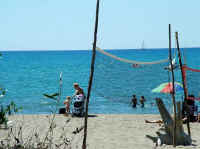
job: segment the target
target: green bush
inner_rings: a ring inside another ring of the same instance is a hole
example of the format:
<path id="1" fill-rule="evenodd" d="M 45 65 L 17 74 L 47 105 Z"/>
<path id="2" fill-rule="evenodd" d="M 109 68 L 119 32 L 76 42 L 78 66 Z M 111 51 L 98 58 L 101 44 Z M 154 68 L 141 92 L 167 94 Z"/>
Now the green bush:
<path id="1" fill-rule="evenodd" d="M 6 109 L 2 106 L 4 105 L 1 105 L 0 114 L 0 124 L 3 124 L 7 125 L 8 120 L 6 116 Z"/>
<path id="2" fill-rule="evenodd" d="M 0 114 L 0 124 L 5 124 L 6 125 L 8 121 L 7 116 L 8 115 L 9 115 L 19 112 L 19 110 L 22 110 L 22 107 L 17 107 L 15 103 L 14 103 L 12 100 L 10 104 L 6 106 L 6 108 L 3 107 L 3 105 L 1 105 Z"/>

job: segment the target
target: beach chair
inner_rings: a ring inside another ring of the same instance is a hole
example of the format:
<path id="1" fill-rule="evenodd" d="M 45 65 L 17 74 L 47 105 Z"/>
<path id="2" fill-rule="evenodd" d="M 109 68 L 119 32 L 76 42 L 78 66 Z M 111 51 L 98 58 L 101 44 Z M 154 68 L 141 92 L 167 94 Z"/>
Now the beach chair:
<path id="1" fill-rule="evenodd" d="M 73 104 L 72 109 L 72 115 L 75 116 L 83 116 L 85 111 L 84 112 L 85 108 L 84 109 L 85 105 L 85 97 L 82 95 L 76 95 L 73 99 L 72 106 Z"/>

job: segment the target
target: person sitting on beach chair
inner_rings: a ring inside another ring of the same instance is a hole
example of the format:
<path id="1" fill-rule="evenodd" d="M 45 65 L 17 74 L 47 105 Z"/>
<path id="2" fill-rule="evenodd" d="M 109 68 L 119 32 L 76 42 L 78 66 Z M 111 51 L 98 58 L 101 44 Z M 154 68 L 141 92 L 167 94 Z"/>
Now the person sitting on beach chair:
<path id="1" fill-rule="evenodd" d="M 73 85 L 75 90 L 75 92 L 73 96 L 73 97 L 77 95 L 83 95 L 85 97 L 84 91 L 83 90 L 79 85 L 78 83 L 74 83 Z"/>
<path id="2" fill-rule="evenodd" d="M 74 87 L 75 91 L 74 95 L 72 96 L 73 98 L 72 102 L 73 101 L 72 115 L 75 116 L 83 116 L 85 111 L 84 112 L 85 108 L 84 109 L 85 105 L 85 95 L 83 90 L 79 85 L 78 83 L 74 83 Z"/>
<path id="3" fill-rule="evenodd" d="M 189 121 L 192 122 L 196 121 L 197 120 L 197 116 L 198 114 L 195 115 L 195 113 L 198 109 L 198 108 L 195 104 L 195 100 L 194 102 L 195 96 L 193 95 L 189 95 L 187 99 L 186 100 L 185 102 L 184 100 L 183 107 L 183 114 L 182 114 L 184 119 L 185 117 L 189 116 Z"/>

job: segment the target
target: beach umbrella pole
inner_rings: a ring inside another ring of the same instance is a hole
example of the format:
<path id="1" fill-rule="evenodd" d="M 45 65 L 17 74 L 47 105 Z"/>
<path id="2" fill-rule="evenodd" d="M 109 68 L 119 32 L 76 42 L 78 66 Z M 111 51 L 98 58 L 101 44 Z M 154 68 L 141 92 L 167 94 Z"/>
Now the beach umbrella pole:
<path id="1" fill-rule="evenodd" d="M 90 73 L 88 88 L 88 90 L 86 100 L 86 108 L 85 112 L 84 125 L 84 135 L 83 140 L 82 149 L 86 149 L 86 145 L 87 133 L 87 128 L 88 112 L 88 107 L 90 95 L 92 84 L 93 79 L 94 67 L 96 52 L 96 45 L 97 37 L 98 23 L 99 7 L 99 1 L 101 0 L 97 0 L 96 9 L 96 17 L 95 24 L 94 39 L 92 54 L 91 66 Z"/>
<path id="2" fill-rule="evenodd" d="M 175 90 L 174 86 L 175 88 L 174 82 L 175 82 L 174 78 L 174 74 L 172 61 L 171 46 L 171 24 L 169 24 L 169 57 L 171 70 L 172 78 L 172 94 L 171 92 L 173 105 L 174 112 L 174 116 L 173 131 L 173 146 L 176 147 L 176 109 L 175 94 L 174 96 L 175 92 Z"/>
<path id="3" fill-rule="evenodd" d="M 179 63 L 181 71 L 182 76 L 182 80 L 184 92 L 184 103 L 186 107 L 187 119 L 187 127 L 189 136 L 191 137 L 190 127 L 189 120 L 189 116 L 188 112 L 187 107 L 186 99 L 188 96 L 186 85 L 185 78 L 184 77 L 184 73 L 186 73 L 182 70 L 184 69 L 182 64 L 181 55 L 179 47 L 178 34 L 178 32 L 176 32 L 176 40 L 178 55 L 179 59 Z M 183 110 L 185 110 L 184 108 Z"/>

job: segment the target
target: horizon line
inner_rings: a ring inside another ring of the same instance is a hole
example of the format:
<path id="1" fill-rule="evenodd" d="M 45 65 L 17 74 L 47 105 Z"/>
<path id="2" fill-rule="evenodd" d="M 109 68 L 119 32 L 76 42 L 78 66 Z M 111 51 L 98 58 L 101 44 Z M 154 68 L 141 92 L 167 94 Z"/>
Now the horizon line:
<path id="1" fill-rule="evenodd" d="M 16 51 L 31 51 L 29 52 L 34 51 L 90 51 L 93 49 L 0 49 L 1 52 L 6 51 L 6 52 L 9 51 L 13 51 L 11 52 Z M 101 48 L 104 50 L 152 50 L 165 49 L 169 49 L 167 48 L 143 48 L 145 49 L 137 48 L 123 48 L 125 49 L 121 48 Z M 194 48 L 200 48 L 200 47 L 183 47 L 179 49 Z M 174 49 L 176 48 L 171 48 Z"/>

